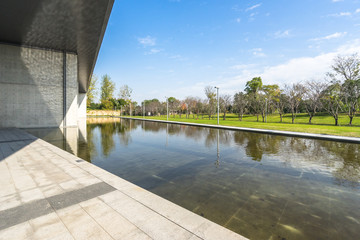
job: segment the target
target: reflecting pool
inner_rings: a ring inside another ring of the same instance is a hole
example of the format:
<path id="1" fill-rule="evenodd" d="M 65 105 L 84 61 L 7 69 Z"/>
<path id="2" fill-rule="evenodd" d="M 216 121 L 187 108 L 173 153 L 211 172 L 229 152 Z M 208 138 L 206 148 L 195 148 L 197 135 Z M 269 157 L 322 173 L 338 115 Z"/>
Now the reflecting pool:
<path id="1" fill-rule="evenodd" d="M 251 239 L 360 239 L 360 145 L 356 144 L 263 134 L 160 123 L 111 118 L 91 118 L 87 120 L 86 131 L 68 128 L 64 133 L 59 129 L 33 129 L 29 132 L 94 164 L 223 226 Z"/>

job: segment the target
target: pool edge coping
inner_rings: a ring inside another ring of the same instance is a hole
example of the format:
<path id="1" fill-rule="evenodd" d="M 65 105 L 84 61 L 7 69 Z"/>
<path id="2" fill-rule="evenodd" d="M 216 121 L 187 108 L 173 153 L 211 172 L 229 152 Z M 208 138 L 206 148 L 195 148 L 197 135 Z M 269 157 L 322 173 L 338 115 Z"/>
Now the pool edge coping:
<path id="1" fill-rule="evenodd" d="M 146 121 L 174 124 L 193 126 L 213 128 L 230 130 L 241 131 L 260 133 L 266 134 L 279 135 L 293 137 L 298 137 L 315 139 L 335 141 L 343 142 L 360 144 L 360 138 L 356 137 L 351 137 L 341 136 L 322 134 L 308 133 L 288 131 L 274 130 L 254 128 L 239 127 L 220 125 L 207 124 L 195 123 L 183 122 L 175 121 L 171 121 L 152 119 L 130 117 L 114 116 L 109 116 L 115 118 L 128 119 Z"/>

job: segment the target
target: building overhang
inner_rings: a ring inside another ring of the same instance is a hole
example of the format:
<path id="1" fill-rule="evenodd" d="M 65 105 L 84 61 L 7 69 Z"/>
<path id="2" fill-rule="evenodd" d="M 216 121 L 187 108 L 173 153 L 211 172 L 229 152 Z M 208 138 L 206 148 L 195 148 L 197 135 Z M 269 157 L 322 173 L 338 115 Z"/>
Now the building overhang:
<path id="1" fill-rule="evenodd" d="M 2 0 L 0 3 L 0 42 L 10 44 L 48 49 L 76 53 L 78 56 L 78 70 L 79 92 L 85 93 L 87 90 L 107 24 L 114 1 L 115 0 Z"/>

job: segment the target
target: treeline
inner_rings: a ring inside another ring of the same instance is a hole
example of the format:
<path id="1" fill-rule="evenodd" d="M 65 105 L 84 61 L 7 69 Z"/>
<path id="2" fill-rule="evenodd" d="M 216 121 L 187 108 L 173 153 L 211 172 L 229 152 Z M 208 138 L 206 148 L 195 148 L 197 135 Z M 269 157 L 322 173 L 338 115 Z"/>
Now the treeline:
<path id="1" fill-rule="evenodd" d="M 244 91 L 239 91 L 233 96 L 224 94 L 219 96 L 219 105 L 223 120 L 226 120 L 226 113 L 236 113 L 241 121 L 246 113 L 257 116 L 257 122 L 261 116 L 261 120 L 265 123 L 267 114 L 279 114 L 279 120 L 281 123 L 285 114 L 290 114 L 292 119 L 292 123 L 295 123 L 296 117 L 299 112 L 306 112 L 309 116 L 309 123 L 311 124 L 313 118 L 320 112 L 326 112 L 334 118 L 335 125 L 338 125 L 339 114 L 346 112 L 349 118 L 349 125 L 351 125 L 360 105 L 360 60 L 358 54 L 354 54 L 349 56 L 337 56 L 333 61 L 330 72 L 325 74 L 325 81 L 311 80 L 301 83 L 287 84 L 282 87 L 275 85 L 264 85 L 261 77 L 256 77 L 246 83 Z M 106 100 L 103 96 L 103 88 L 104 84 L 102 84 L 102 97 L 100 108 L 124 106 L 129 103 L 133 108 L 128 110 L 128 115 L 166 115 L 168 102 L 169 114 L 173 116 L 179 115 L 181 119 L 183 114 L 188 119 L 191 114 L 193 118 L 206 117 L 211 118 L 217 112 L 217 95 L 214 87 L 207 86 L 204 90 L 206 98 L 192 97 L 188 97 L 182 100 L 171 97 L 162 102 L 157 99 L 145 100 L 140 106 L 136 103 L 129 101 L 131 92 L 127 95 L 122 94 L 120 89 L 120 99 L 116 99 L 110 98 Z M 107 101 L 113 102 L 112 106 Z"/>
<path id="2" fill-rule="evenodd" d="M 137 102 L 131 100 L 132 89 L 128 85 L 124 85 L 120 87 L 118 94 L 118 98 L 115 97 L 115 89 L 116 91 L 115 83 L 111 79 L 109 75 L 104 75 L 101 80 L 100 97 L 100 103 L 94 103 L 95 99 L 98 93 L 96 86 L 98 79 L 95 75 L 91 79 L 87 94 L 87 108 L 92 110 L 96 109 L 107 110 L 122 110 L 124 114 L 130 114 L 134 111 L 131 109 L 137 106 Z"/>

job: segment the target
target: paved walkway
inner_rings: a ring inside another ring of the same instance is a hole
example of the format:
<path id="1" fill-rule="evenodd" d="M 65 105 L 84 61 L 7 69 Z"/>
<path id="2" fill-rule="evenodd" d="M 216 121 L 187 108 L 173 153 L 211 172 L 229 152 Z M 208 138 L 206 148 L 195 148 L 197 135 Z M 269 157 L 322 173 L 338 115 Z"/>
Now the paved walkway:
<path id="1" fill-rule="evenodd" d="M 111 239 L 246 239 L 237 234 L 143 189 L 120 178 L 19 129 L 0 129 L 0 239 Z"/>
<path id="2" fill-rule="evenodd" d="M 193 126 L 213 128 L 231 130 L 252 132 L 268 134 L 281 135 L 293 137 L 297 137 L 310 138 L 324 140 L 336 141 L 345 142 L 356 143 L 360 143 L 360 137 L 351 137 L 331 135 L 324 134 L 306 133 L 301 132 L 285 131 L 265 129 L 251 128 L 241 127 L 237 127 L 221 125 L 203 124 L 188 122 L 169 121 L 163 120 L 149 119 L 138 117 L 124 117 L 112 116 L 114 117 L 128 119 L 147 121 L 173 124 L 177 124 Z"/>

